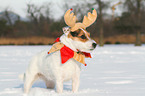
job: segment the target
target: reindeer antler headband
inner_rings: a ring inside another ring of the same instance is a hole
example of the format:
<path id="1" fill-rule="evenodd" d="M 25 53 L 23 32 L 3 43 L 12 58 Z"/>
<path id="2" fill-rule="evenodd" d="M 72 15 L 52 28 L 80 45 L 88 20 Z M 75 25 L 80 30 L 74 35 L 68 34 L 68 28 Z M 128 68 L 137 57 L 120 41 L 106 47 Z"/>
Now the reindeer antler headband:
<path id="1" fill-rule="evenodd" d="M 86 27 L 87 27 L 94 23 L 97 17 L 97 13 L 95 9 L 91 9 L 93 10 L 92 15 L 89 11 L 88 14 L 88 16 L 84 16 L 82 24 L 81 22 L 76 23 L 76 15 L 75 17 L 73 12 L 72 11 L 71 13 L 72 9 L 71 9 L 67 10 L 67 11 L 64 16 L 65 23 L 72 28 L 71 29 L 72 32 L 77 30 L 81 28 L 86 29 Z"/>

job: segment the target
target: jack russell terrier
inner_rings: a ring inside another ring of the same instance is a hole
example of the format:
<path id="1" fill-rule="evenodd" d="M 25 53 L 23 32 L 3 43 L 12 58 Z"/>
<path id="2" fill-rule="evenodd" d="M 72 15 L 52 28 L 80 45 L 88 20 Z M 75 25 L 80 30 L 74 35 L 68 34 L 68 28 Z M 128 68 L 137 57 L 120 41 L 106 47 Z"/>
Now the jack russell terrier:
<path id="1" fill-rule="evenodd" d="M 81 63 L 85 65 L 86 66 L 84 59 L 86 57 L 91 57 L 90 52 L 91 52 L 95 49 L 96 45 L 97 45 L 95 41 L 90 38 L 90 33 L 85 30 L 86 28 L 87 27 L 94 23 L 97 17 L 97 13 L 95 9 L 92 9 L 93 12 L 91 14 L 89 11 L 88 16 L 84 16 L 83 22 L 81 24 L 80 22 L 76 23 L 76 17 L 72 11 L 72 9 L 68 9 L 64 16 L 65 23 L 70 27 L 64 27 L 63 30 L 64 34 L 58 39 L 56 41 L 58 42 L 54 44 L 49 52 L 48 53 L 48 49 L 41 52 L 34 56 L 31 61 L 25 73 L 21 75 L 20 74 L 20 78 L 24 80 L 24 93 L 28 93 L 34 82 L 35 81 L 39 78 L 43 79 L 45 81 L 47 88 L 54 88 L 56 84 L 56 90 L 58 93 L 62 93 L 63 91 L 63 82 L 68 80 L 72 80 L 72 90 L 73 92 L 77 92 L 79 87 L 80 79 L 80 77 Z"/>

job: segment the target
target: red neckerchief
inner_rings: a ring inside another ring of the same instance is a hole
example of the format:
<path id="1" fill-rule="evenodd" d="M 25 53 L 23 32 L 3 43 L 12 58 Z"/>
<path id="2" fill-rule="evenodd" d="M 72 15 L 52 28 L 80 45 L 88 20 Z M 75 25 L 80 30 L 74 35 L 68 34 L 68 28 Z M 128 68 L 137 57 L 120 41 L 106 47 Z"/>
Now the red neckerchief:
<path id="1" fill-rule="evenodd" d="M 92 58 L 90 53 L 85 52 L 81 52 L 85 55 L 86 58 Z M 58 37 L 54 42 L 54 43 L 59 42 L 60 42 L 60 38 Z M 68 47 L 67 46 L 67 48 L 68 48 Z"/>
<path id="2" fill-rule="evenodd" d="M 54 42 L 54 43 L 59 42 L 60 42 L 60 38 L 58 37 Z"/>
<path id="3" fill-rule="evenodd" d="M 63 64 L 70 59 L 73 58 L 74 54 L 74 51 L 68 47 L 64 45 L 65 46 L 60 49 L 61 59 L 62 64 Z"/>
<path id="4" fill-rule="evenodd" d="M 68 47 L 64 45 L 65 46 L 60 49 L 61 59 L 61 63 L 63 64 L 70 59 L 73 58 L 74 54 L 74 51 Z M 90 53 L 85 52 L 81 52 L 85 55 L 86 58 L 92 58 Z M 60 38 L 58 37 L 55 41 L 54 43 L 59 42 L 60 42 Z M 87 66 L 87 64 L 84 65 Z"/>

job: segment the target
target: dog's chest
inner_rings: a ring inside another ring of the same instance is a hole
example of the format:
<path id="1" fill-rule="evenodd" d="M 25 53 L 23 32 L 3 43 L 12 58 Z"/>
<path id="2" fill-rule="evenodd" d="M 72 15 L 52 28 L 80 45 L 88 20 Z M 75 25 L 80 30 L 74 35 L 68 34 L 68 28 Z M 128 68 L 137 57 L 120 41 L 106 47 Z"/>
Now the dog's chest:
<path id="1" fill-rule="evenodd" d="M 52 79 L 55 79 L 59 77 L 62 77 L 65 81 L 71 79 L 74 74 L 76 74 L 76 72 L 80 72 L 80 68 L 81 64 L 73 59 L 69 59 L 66 63 L 62 64 L 61 62 L 60 51 L 57 51 L 53 53 L 46 56 L 45 58 L 46 58 L 42 64 L 45 64 L 42 66 L 43 68 L 43 73 Z M 43 67 L 44 65 L 46 67 Z"/>

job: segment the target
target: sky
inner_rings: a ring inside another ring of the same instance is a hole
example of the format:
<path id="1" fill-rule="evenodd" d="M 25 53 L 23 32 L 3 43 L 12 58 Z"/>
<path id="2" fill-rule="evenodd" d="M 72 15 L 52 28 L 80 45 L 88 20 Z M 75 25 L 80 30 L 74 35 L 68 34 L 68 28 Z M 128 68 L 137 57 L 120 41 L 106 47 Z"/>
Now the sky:
<path id="1" fill-rule="evenodd" d="M 72 0 L 0 0 L 0 11 L 2 11 L 7 8 L 11 11 L 12 11 L 20 15 L 21 17 L 26 18 L 27 14 L 26 15 L 27 8 L 27 4 L 30 3 L 35 4 L 39 6 L 46 3 L 50 2 L 54 5 L 52 7 L 54 8 L 51 8 L 55 11 L 51 13 L 55 14 L 54 15 L 54 19 L 55 17 L 56 19 L 60 17 L 60 16 L 64 14 L 65 13 L 61 10 L 60 9 L 62 3 L 67 1 L 68 2 L 72 2 Z M 121 12 L 121 10 L 117 8 L 116 13 L 116 14 L 120 14 Z M 77 3 L 82 2 L 84 2 L 84 0 L 77 0 Z M 111 0 L 113 1 L 112 4 L 117 2 L 120 0 Z M 111 10 L 108 10 L 107 13 L 111 13 Z M 109 1 L 107 0 L 102 0 L 105 1 Z M 86 0 L 89 1 L 91 0 Z"/>
<path id="2" fill-rule="evenodd" d="M 1 4 L 0 2 L 0 11 L 1 11 L 7 8 L 12 11 L 14 11 L 14 12 L 19 14 L 20 16 L 25 17 L 26 17 L 26 13 L 27 9 L 26 11 L 27 7 L 27 4 L 32 3 L 38 5 L 42 5 L 44 3 L 52 1 L 50 2 L 56 2 L 59 0 L 0 0 Z"/>

